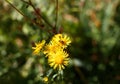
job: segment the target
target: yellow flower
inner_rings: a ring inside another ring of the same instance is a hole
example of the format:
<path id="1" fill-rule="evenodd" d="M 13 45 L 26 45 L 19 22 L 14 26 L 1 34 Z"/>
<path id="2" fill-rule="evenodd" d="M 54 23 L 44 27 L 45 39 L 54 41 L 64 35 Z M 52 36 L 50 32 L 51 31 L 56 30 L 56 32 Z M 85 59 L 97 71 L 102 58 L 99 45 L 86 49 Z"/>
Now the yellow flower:
<path id="1" fill-rule="evenodd" d="M 43 47 L 45 43 L 45 40 L 42 40 L 42 42 L 36 43 L 35 42 L 35 47 L 32 47 L 32 49 L 34 49 L 33 55 L 34 54 L 38 54 Z"/>
<path id="2" fill-rule="evenodd" d="M 48 82 L 48 77 L 47 76 L 43 78 L 44 83 L 45 82 Z"/>
<path id="3" fill-rule="evenodd" d="M 56 45 L 50 44 L 49 44 L 45 46 L 45 49 L 43 53 L 47 55 L 45 56 L 48 56 L 52 54 L 57 52 L 58 50 L 59 48 L 60 50 L 60 47 Z"/>
<path id="4" fill-rule="evenodd" d="M 62 50 L 60 50 L 55 53 L 53 53 L 50 57 L 49 55 L 48 61 L 49 65 L 55 69 L 61 70 L 65 68 L 65 66 L 67 66 L 69 62 L 68 54 Z"/>
<path id="5" fill-rule="evenodd" d="M 66 48 L 71 42 L 70 38 L 65 34 L 61 35 L 63 34 L 57 34 L 52 38 L 51 42 L 52 44 L 56 44 L 61 47 L 64 48 Z"/>

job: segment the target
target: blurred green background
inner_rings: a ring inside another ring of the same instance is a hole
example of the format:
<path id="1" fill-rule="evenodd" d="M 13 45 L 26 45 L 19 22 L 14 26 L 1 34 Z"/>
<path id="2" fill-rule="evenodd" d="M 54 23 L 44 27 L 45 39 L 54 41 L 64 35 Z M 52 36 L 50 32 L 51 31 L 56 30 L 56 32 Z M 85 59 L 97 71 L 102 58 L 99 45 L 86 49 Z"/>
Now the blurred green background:
<path id="1" fill-rule="evenodd" d="M 59 0 L 58 15 L 57 29 L 63 33 L 67 33 L 72 39 L 72 44 L 69 46 L 68 51 L 70 54 L 71 62 L 69 66 L 64 70 L 64 81 L 60 84 L 120 84 L 120 0 Z M 43 74 L 48 70 L 43 66 L 46 65 L 43 58 L 36 56 L 32 56 L 32 47 L 34 44 L 34 42 L 37 42 L 43 39 L 48 40 L 52 35 L 47 30 L 52 30 L 45 22 L 40 20 L 40 26 L 33 24 L 28 20 L 26 19 L 20 14 L 4 0 L 0 0 L 0 84 L 42 84 L 41 78 L 41 74 Z M 53 25 L 55 24 L 55 0 L 32 0 L 35 6 L 46 19 Z M 36 19 L 34 11 L 31 7 L 24 3 L 20 0 L 8 0 L 25 15 L 31 19 Z"/>

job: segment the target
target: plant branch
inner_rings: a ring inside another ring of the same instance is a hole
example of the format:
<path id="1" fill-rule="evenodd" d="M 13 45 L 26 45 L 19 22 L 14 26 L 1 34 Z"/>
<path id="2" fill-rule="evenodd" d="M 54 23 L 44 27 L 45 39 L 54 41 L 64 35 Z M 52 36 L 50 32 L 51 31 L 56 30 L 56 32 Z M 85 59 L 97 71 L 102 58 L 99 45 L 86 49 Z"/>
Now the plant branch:
<path id="1" fill-rule="evenodd" d="M 75 69 L 80 77 L 83 83 L 84 84 L 88 84 L 87 79 L 86 81 L 85 77 L 79 68 L 75 65 Z"/>
<path id="2" fill-rule="evenodd" d="M 29 21 L 31 21 L 31 22 L 36 24 L 36 22 L 30 19 L 19 10 L 11 3 L 7 0 L 4 0 L 11 6 L 19 13 L 26 19 Z"/>
<path id="3" fill-rule="evenodd" d="M 26 16 L 20 11 L 12 4 L 7 0 L 4 0 L 11 6 L 18 12 L 23 16 L 26 18 Z"/>
<path id="4" fill-rule="evenodd" d="M 33 8 L 35 12 L 38 16 L 39 19 L 43 19 L 43 21 L 47 24 L 53 29 L 55 28 L 40 14 L 32 3 L 31 0 L 29 0 L 29 2 L 22 0 L 20 0 L 27 4 L 31 6 L 33 7 L 31 8 Z M 7 0 L 4 0 L 12 7 L 19 13 L 27 20 L 30 21 L 35 24 L 39 26 L 40 25 L 36 24 L 36 21 L 29 18 L 25 15 L 19 10 L 11 3 Z M 47 31 L 50 33 L 50 30 Z M 54 33 L 54 32 L 53 31 L 53 33 Z"/>
<path id="5" fill-rule="evenodd" d="M 54 27 L 41 15 L 37 10 L 31 1 L 31 0 L 28 1 L 30 2 L 27 2 L 23 0 L 21 0 L 31 6 L 34 10 L 36 14 L 37 14 L 39 19 L 41 19 L 42 18 L 44 22 L 50 26 L 52 28 Z"/>
<path id="6" fill-rule="evenodd" d="M 56 14 L 55 23 L 55 27 L 54 25 L 55 29 L 57 27 L 58 17 L 58 0 L 56 0 Z"/>

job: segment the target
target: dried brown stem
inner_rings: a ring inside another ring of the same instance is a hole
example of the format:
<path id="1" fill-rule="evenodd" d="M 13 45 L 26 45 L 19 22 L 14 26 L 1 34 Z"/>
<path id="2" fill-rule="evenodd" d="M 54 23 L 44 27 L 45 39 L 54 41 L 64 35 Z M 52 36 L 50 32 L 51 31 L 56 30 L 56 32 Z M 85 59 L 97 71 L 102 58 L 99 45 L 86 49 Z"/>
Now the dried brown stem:
<path id="1" fill-rule="evenodd" d="M 36 24 L 37 23 L 33 20 L 32 20 L 25 15 L 19 10 L 11 3 L 7 0 L 4 0 L 12 7 L 25 18 L 26 20 L 31 21 L 31 22 Z"/>
<path id="2" fill-rule="evenodd" d="M 88 82 L 85 78 L 85 77 L 81 71 L 76 65 L 75 68 L 75 69 L 80 77 L 83 83 L 84 84 L 88 84 Z"/>
<path id="3" fill-rule="evenodd" d="M 37 15 L 38 15 L 39 19 L 42 18 L 46 24 L 47 24 L 52 28 L 54 27 L 48 22 L 49 21 L 45 19 L 37 10 L 31 1 L 32 0 L 29 0 L 29 5 L 33 8 Z M 25 0 L 21 0 L 23 1 Z"/>
<path id="4" fill-rule="evenodd" d="M 26 16 L 20 11 L 12 4 L 7 0 L 4 0 L 11 6 L 18 12 L 24 17 L 26 18 Z M 27 17 L 27 19 L 28 19 L 28 18 Z"/>
<path id="5" fill-rule="evenodd" d="M 56 15 L 55 22 L 55 26 L 54 26 L 57 30 L 56 26 L 57 28 L 58 16 L 58 0 L 56 0 Z"/>

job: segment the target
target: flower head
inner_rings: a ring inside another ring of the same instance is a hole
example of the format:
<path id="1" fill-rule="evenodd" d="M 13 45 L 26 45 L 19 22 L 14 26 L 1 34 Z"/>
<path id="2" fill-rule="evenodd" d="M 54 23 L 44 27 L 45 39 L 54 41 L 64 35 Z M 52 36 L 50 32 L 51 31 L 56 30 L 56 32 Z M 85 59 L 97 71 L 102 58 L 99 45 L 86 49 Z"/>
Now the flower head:
<path id="1" fill-rule="evenodd" d="M 42 42 L 35 43 L 35 47 L 32 47 L 32 49 L 34 49 L 33 55 L 34 54 L 38 54 L 43 47 L 45 43 L 45 40 L 40 41 Z"/>
<path id="2" fill-rule="evenodd" d="M 48 77 L 47 76 L 43 78 L 43 82 L 48 82 Z"/>
<path id="3" fill-rule="evenodd" d="M 49 44 L 45 46 L 45 49 L 43 53 L 47 55 L 45 56 L 48 56 L 52 54 L 57 52 L 58 49 L 60 49 L 60 47 L 56 45 L 50 44 Z"/>
<path id="4" fill-rule="evenodd" d="M 71 42 L 70 38 L 65 34 L 61 35 L 63 34 L 57 34 L 52 38 L 51 42 L 52 44 L 56 44 L 61 47 L 64 48 L 66 48 Z"/>
<path id="5" fill-rule="evenodd" d="M 65 66 L 67 66 L 69 62 L 68 54 L 62 50 L 60 50 L 55 53 L 53 53 L 50 57 L 49 55 L 48 61 L 49 65 L 55 69 L 61 70 L 65 68 Z"/>

